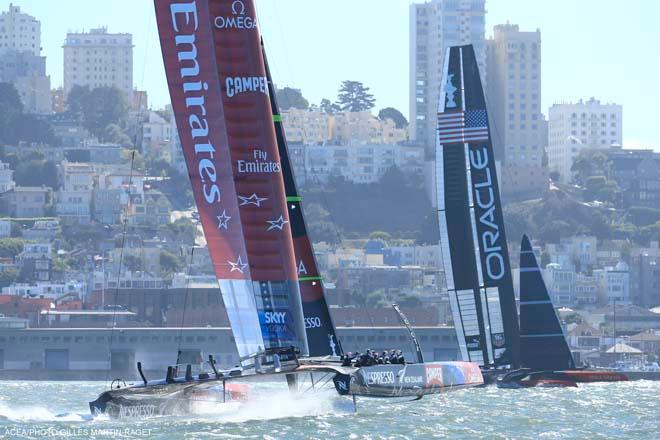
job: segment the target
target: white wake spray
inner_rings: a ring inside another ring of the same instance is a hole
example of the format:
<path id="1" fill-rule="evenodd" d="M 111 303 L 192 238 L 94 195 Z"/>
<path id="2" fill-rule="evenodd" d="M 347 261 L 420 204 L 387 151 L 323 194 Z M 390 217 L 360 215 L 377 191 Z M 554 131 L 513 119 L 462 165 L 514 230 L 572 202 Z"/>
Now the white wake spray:
<path id="1" fill-rule="evenodd" d="M 59 414 L 47 408 L 39 406 L 10 406 L 4 403 L 0 403 L 0 419 L 16 422 L 50 422 L 54 421 L 79 422 L 91 420 L 91 415 L 70 413 L 63 413 Z"/>
<path id="2" fill-rule="evenodd" d="M 211 402 L 196 402 L 194 410 L 195 415 L 208 419 L 232 423 L 240 423 L 251 420 L 269 420 L 285 418 L 345 414 L 353 414 L 353 404 L 350 398 L 338 396 L 334 390 L 327 390 L 304 393 L 292 393 L 287 390 L 260 390 L 251 395 L 249 401 L 243 402 L 215 403 Z"/>

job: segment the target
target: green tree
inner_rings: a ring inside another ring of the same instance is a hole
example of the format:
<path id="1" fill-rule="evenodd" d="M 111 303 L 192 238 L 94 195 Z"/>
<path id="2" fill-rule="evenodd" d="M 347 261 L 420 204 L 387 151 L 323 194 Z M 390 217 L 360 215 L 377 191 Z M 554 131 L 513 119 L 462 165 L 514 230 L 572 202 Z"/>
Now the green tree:
<path id="1" fill-rule="evenodd" d="M 657 222 L 660 222 L 660 211 L 659 209 L 644 207 L 633 207 L 628 210 L 627 216 L 627 220 L 631 223 L 636 226 L 646 226 L 654 224 Z"/>
<path id="2" fill-rule="evenodd" d="M 173 170 L 170 166 L 169 162 L 159 155 L 149 154 L 145 156 L 145 162 L 146 170 L 149 176 L 167 176 L 171 174 Z"/>
<path id="3" fill-rule="evenodd" d="M 399 306 L 412 309 L 417 309 L 421 307 L 422 303 L 418 296 L 405 294 L 398 298 L 397 302 Z"/>
<path id="4" fill-rule="evenodd" d="M 383 231 L 375 231 L 369 234 L 369 239 L 374 240 L 380 240 L 386 243 L 390 242 L 392 238 L 391 234 L 388 233 Z"/>
<path id="5" fill-rule="evenodd" d="M 16 144 L 21 141 L 29 143 L 34 143 L 51 145 L 55 145 L 59 142 L 54 135 L 52 127 L 50 123 L 43 119 L 31 114 L 22 114 L 17 117 L 14 122 L 12 131 L 7 140 L 7 142 Z"/>
<path id="6" fill-rule="evenodd" d="M 74 85 L 70 91 L 67 97 L 66 105 L 68 112 L 75 114 L 82 115 L 84 111 L 85 101 L 87 100 L 90 93 L 90 88 L 87 86 Z"/>
<path id="7" fill-rule="evenodd" d="M 567 315 L 564 321 L 567 324 L 580 324 L 584 323 L 584 319 L 580 314 L 576 313 L 572 313 L 568 315 Z"/>
<path id="8" fill-rule="evenodd" d="M 309 226 L 309 234 L 313 241 L 320 242 L 324 242 L 335 245 L 341 243 L 342 239 L 341 231 L 336 224 L 328 221 L 320 221 L 322 222 L 311 223 Z"/>
<path id="9" fill-rule="evenodd" d="M 104 132 L 104 141 L 110 142 L 118 144 L 125 148 L 133 148 L 133 143 L 130 137 L 122 130 L 120 126 L 114 123 L 106 125 Z"/>
<path id="10" fill-rule="evenodd" d="M 197 227 L 189 218 L 181 217 L 175 221 L 166 225 L 164 228 L 171 235 L 173 240 L 188 245 L 188 244 L 192 245 L 199 232 Z"/>
<path id="11" fill-rule="evenodd" d="M 19 279 L 19 271 L 15 268 L 7 268 L 0 272 L 0 288 L 7 287 Z"/>
<path id="12" fill-rule="evenodd" d="M 128 108 L 124 96 L 120 90 L 114 87 L 99 87 L 90 91 L 88 95 L 82 97 L 82 104 L 83 126 L 100 139 L 105 141 L 105 129 L 110 124 L 117 124 L 125 118 Z"/>
<path id="13" fill-rule="evenodd" d="M 145 171 L 146 167 L 146 162 L 144 158 L 139 151 L 133 149 L 124 148 L 121 153 L 123 160 L 129 163 L 132 161 L 133 162 L 132 166 L 134 170 L 139 171 Z"/>
<path id="14" fill-rule="evenodd" d="M 309 108 L 309 103 L 303 96 L 300 90 L 288 87 L 284 87 L 283 89 L 277 89 L 276 94 L 277 102 L 280 110 L 286 110 L 292 108 L 300 109 L 304 110 Z"/>
<path id="15" fill-rule="evenodd" d="M 365 300 L 365 305 L 372 308 L 385 306 L 387 303 L 384 292 L 380 290 L 377 290 L 372 292 L 367 293 Z"/>
<path id="16" fill-rule="evenodd" d="M 440 237 L 439 230 L 438 215 L 437 211 L 433 210 L 424 215 L 423 220 L 421 227 L 420 234 L 416 239 L 417 244 L 438 244 Z"/>
<path id="17" fill-rule="evenodd" d="M 408 126 L 408 122 L 407 120 L 400 111 L 392 107 L 388 107 L 380 110 L 378 116 L 380 120 L 391 119 L 395 123 L 396 127 L 400 129 L 404 128 Z"/>
<path id="18" fill-rule="evenodd" d="M 4 238 L 0 239 L 0 258 L 13 258 L 21 252 L 23 251 L 24 244 L 24 240 L 17 238 L 8 238 Z"/>
<path id="19" fill-rule="evenodd" d="M 610 175 L 610 170 L 611 164 L 606 155 L 601 150 L 583 149 L 574 160 L 571 168 L 574 182 L 580 185 L 585 185 L 590 177 L 595 176 L 606 176 Z"/>
<path id="20" fill-rule="evenodd" d="M 375 104 L 375 99 L 369 92 L 369 88 L 360 82 L 347 80 L 342 82 L 339 90 L 337 102 L 338 106 L 344 111 L 358 112 L 372 109 Z"/>
<path id="21" fill-rule="evenodd" d="M 570 224 L 565 221 L 561 220 L 552 220 L 548 221 L 542 225 L 539 231 L 539 238 L 547 242 L 555 243 L 559 242 L 561 237 L 570 235 L 574 233 L 574 231 Z"/>
<path id="22" fill-rule="evenodd" d="M 336 103 L 332 103 L 330 100 L 323 98 L 320 103 L 319 106 L 320 111 L 327 114 L 334 114 L 340 111 L 342 109 Z"/>
<path id="23" fill-rule="evenodd" d="M 173 273 L 179 271 L 183 265 L 181 261 L 177 256 L 170 252 L 166 251 L 161 251 L 159 259 L 161 271 L 168 273 Z"/>
<path id="24" fill-rule="evenodd" d="M 1 82 L 0 85 L 0 143 L 8 143 L 13 135 L 16 120 L 23 114 L 23 105 L 21 101 L 20 96 L 13 84 L 5 82 Z"/>
<path id="25" fill-rule="evenodd" d="M 128 271 L 134 272 L 143 270 L 142 259 L 136 256 L 132 255 L 125 255 L 122 260 L 123 265 Z"/>
<path id="26" fill-rule="evenodd" d="M 58 188 L 57 168 L 53 162 L 49 161 L 33 159 L 19 163 L 16 168 L 14 178 L 18 186 L 46 186 L 54 189 Z"/>

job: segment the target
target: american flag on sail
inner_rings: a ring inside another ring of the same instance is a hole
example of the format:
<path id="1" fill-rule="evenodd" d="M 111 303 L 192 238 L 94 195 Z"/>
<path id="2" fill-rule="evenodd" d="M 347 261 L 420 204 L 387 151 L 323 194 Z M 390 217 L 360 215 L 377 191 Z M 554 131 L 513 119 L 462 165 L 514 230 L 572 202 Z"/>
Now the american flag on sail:
<path id="1" fill-rule="evenodd" d="M 485 110 L 468 110 L 464 111 L 451 111 L 438 114 L 438 122 L 439 140 L 440 144 L 455 143 L 460 143 L 474 141 L 483 141 L 488 140 L 488 133 L 487 114 Z"/>

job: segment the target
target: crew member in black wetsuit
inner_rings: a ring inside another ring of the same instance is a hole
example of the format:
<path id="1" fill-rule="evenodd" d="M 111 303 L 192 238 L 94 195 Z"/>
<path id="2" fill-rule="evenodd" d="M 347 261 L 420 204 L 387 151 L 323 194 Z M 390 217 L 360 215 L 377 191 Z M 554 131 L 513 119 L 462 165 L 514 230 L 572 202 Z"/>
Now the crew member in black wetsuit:
<path id="1" fill-rule="evenodd" d="M 388 353 L 386 350 L 382 352 L 381 358 L 383 362 L 383 364 L 389 364 L 390 362 L 388 354 Z"/>
<path id="2" fill-rule="evenodd" d="M 398 363 L 397 362 L 396 353 L 394 349 L 391 349 L 389 353 L 389 363 L 394 364 Z"/>
<path id="3" fill-rule="evenodd" d="M 349 352 L 342 356 L 342 362 L 341 366 L 351 366 L 351 362 L 353 357 L 351 352 Z"/>

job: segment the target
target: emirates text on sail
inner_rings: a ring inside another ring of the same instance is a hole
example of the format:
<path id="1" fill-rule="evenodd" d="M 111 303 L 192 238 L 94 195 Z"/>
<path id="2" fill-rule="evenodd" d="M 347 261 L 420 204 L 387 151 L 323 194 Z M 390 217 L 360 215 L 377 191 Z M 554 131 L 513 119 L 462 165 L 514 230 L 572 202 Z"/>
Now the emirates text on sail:
<path id="1" fill-rule="evenodd" d="M 217 173 L 214 161 L 216 151 L 210 140 L 208 123 L 206 117 L 207 113 L 204 91 L 208 91 L 209 85 L 200 79 L 200 67 L 197 57 L 196 36 L 195 32 L 199 28 L 196 1 L 186 3 L 173 3 L 170 8 L 172 26 L 175 33 L 175 42 L 177 49 L 177 56 L 181 65 L 180 72 L 181 77 L 186 79 L 183 86 L 186 107 L 189 111 L 188 120 L 191 135 L 195 143 L 194 148 L 197 159 L 198 170 L 202 184 L 204 200 L 209 204 L 220 202 L 221 192 L 216 183 Z"/>

